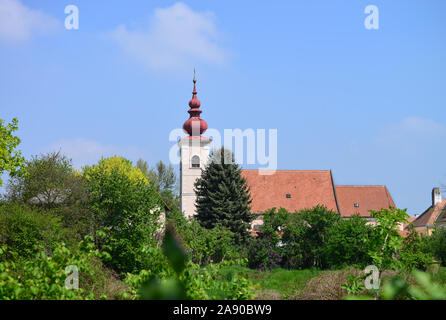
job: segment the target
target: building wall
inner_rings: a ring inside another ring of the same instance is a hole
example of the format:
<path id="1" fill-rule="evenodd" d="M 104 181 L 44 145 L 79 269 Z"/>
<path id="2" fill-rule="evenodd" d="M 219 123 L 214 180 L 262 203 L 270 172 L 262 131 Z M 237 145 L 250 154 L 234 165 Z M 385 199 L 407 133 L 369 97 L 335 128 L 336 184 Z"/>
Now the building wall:
<path id="1" fill-rule="evenodd" d="M 180 167 L 180 182 L 181 204 L 181 210 L 184 214 L 186 218 L 196 214 L 196 205 L 195 207 L 196 196 L 194 190 L 194 183 L 201 175 L 209 159 L 210 147 L 210 140 L 202 139 L 192 140 L 188 138 L 181 139 L 179 143 L 181 160 Z M 191 158 L 196 155 L 200 157 L 200 168 L 192 168 Z"/>

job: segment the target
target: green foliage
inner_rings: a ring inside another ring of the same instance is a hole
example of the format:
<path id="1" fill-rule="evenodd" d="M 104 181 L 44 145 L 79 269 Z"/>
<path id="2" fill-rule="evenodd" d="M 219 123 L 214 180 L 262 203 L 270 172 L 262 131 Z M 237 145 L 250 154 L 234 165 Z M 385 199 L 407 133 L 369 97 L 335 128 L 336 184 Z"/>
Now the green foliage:
<path id="1" fill-rule="evenodd" d="M 238 266 L 229 267 L 236 272 L 248 276 L 254 284 L 256 291 L 256 299 L 266 300 L 275 299 L 296 299 L 300 294 L 309 280 L 319 275 L 320 271 L 315 268 L 312 268 L 300 270 L 290 270 L 279 268 L 264 271 L 248 269 Z"/>
<path id="2" fill-rule="evenodd" d="M 13 177 L 23 165 L 24 159 L 21 154 L 21 152 L 16 149 L 21 141 L 18 137 L 13 135 L 14 132 L 18 130 L 18 121 L 15 117 L 10 124 L 4 125 L 4 120 L 0 118 L 0 175 L 6 171 L 10 173 Z M 0 186 L 4 183 L 0 177 L 0 179 Z"/>
<path id="3" fill-rule="evenodd" d="M 291 215 L 291 219 L 283 229 L 283 234 L 282 239 L 284 250 L 284 255 L 285 265 L 292 268 L 301 267 L 322 266 L 323 254 L 323 249 L 326 244 L 328 230 L 341 219 L 339 215 L 323 206 L 318 205 L 313 208 L 302 210 Z"/>
<path id="4" fill-rule="evenodd" d="M 183 279 L 185 280 L 188 297 L 195 300 L 246 300 L 252 298 L 254 294 L 253 286 L 251 282 L 247 277 L 234 273 L 223 273 L 222 269 L 229 265 L 227 261 L 219 264 L 210 264 L 205 267 L 201 268 L 198 265 L 190 264 L 183 275 Z"/>
<path id="5" fill-rule="evenodd" d="M 172 212 L 169 220 L 173 222 L 175 227 L 184 246 L 189 260 L 198 265 L 203 266 L 212 263 L 218 263 L 225 260 L 232 260 L 242 258 L 244 254 L 244 249 L 234 242 L 235 235 L 228 229 L 219 225 L 211 229 L 207 229 L 201 226 L 194 218 L 187 220 L 184 217 L 180 212 Z"/>
<path id="6" fill-rule="evenodd" d="M 347 219 L 342 219 L 328 229 L 326 242 L 322 249 L 323 253 L 324 266 L 329 268 L 346 266 L 349 265 L 358 265 L 365 266 L 371 263 L 371 258 L 368 251 L 372 250 L 373 227 L 367 225 L 367 220 L 366 220 L 358 215 L 355 215 Z"/>
<path id="7" fill-rule="evenodd" d="M 250 235 L 248 231 L 253 217 L 250 211 L 251 198 L 248 186 L 246 180 L 242 177 L 240 167 L 234 161 L 233 154 L 229 151 L 222 148 L 213 152 L 211 159 L 202 174 L 201 178 L 197 179 L 195 186 L 195 190 L 197 197 L 196 205 L 197 211 L 197 219 L 200 224 L 207 229 L 211 229 L 219 225 L 229 228 L 235 234 L 235 240 L 237 244 L 246 244 L 249 240 Z"/>
<path id="8" fill-rule="evenodd" d="M 146 268 L 150 265 L 150 257 L 147 253 L 149 248 L 157 245 L 156 235 L 160 226 L 160 216 L 161 202 L 158 194 L 139 169 L 132 166 L 131 162 L 123 158 L 114 157 L 100 160 L 98 164 L 91 167 L 85 167 L 83 173 L 86 178 L 89 195 L 89 205 L 94 214 L 96 229 L 100 231 L 96 236 L 96 241 L 100 248 L 106 249 L 110 254 L 112 258 L 109 264 L 119 272 L 137 272 Z"/>
<path id="9" fill-rule="evenodd" d="M 86 238 L 85 241 L 80 242 L 76 250 L 70 251 L 63 243 L 57 246 L 51 255 L 47 255 L 44 251 L 38 252 L 34 258 L 18 263 L 18 253 L 12 249 L 4 246 L 0 250 L 0 299 L 15 299 L 26 300 L 31 299 L 38 300 L 49 299 L 53 300 L 58 299 L 95 299 L 94 294 L 81 287 L 83 274 L 93 274 L 90 266 L 93 260 L 97 258 L 104 258 L 104 255 L 95 250 L 91 238 Z M 64 285 L 68 275 L 64 272 L 68 266 L 77 266 L 79 273 L 80 289 L 69 289 Z"/>
<path id="10" fill-rule="evenodd" d="M 440 284 L 433 281 L 431 275 L 428 273 L 417 270 L 413 270 L 412 275 L 417 283 L 411 284 L 405 279 L 399 276 L 394 277 L 386 284 L 382 290 L 381 295 L 382 298 L 388 300 L 402 299 L 417 300 L 446 300 L 446 288 Z"/>
<path id="11" fill-rule="evenodd" d="M 353 275 L 349 275 L 349 279 L 340 287 L 346 290 L 348 295 L 354 295 L 358 294 L 364 290 L 365 290 L 364 281 L 367 276 L 368 275 L 361 275 L 357 276 Z"/>
<path id="12" fill-rule="evenodd" d="M 375 219 L 376 223 L 374 230 L 373 248 L 369 253 L 373 260 L 373 264 L 381 270 L 388 269 L 401 269 L 401 262 L 396 258 L 403 245 L 403 239 L 398 232 L 400 225 L 408 222 L 408 214 L 406 213 L 406 209 L 391 208 L 387 209 L 383 208 L 383 209 L 376 211 L 371 210 L 371 216 Z"/>
<path id="13" fill-rule="evenodd" d="M 433 255 L 437 259 L 441 262 L 441 265 L 446 266 L 446 228 L 438 228 L 433 231 L 432 236 L 423 238 L 424 243 L 423 244 L 423 248 Z"/>
<path id="14" fill-rule="evenodd" d="M 170 270 L 156 275 L 149 271 L 143 271 L 136 275 L 129 275 L 125 281 L 131 286 L 130 294 L 126 296 L 141 299 L 247 299 L 252 297 L 252 289 L 251 284 L 247 278 L 234 275 L 223 277 L 220 271 L 222 267 L 226 267 L 232 263 L 226 262 L 218 264 L 209 264 L 205 268 L 186 260 L 187 258 L 181 243 L 177 237 L 172 224 L 168 225 L 163 243 L 163 252 L 168 261 Z"/>
<path id="15" fill-rule="evenodd" d="M 63 241 L 69 241 L 69 233 L 62 225 L 61 219 L 58 217 L 39 209 L 33 209 L 23 205 L 11 204 L 3 203 L 0 207 L 0 245 L 5 245 L 10 248 L 14 248 L 14 251 L 21 257 L 28 258 L 34 256 L 37 252 L 43 248 L 49 253 L 58 246 L 56 245 Z"/>
<path id="16" fill-rule="evenodd" d="M 7 199 L 11 202 L 15 202 L 24 203 L 30 206 L 50 210 L 54 214 L 61 217 L 64 225 L 72 231 L 72 237 L 79 241 L 86 235 L 91 234 L 91 212 L 87 206 L 87 195 L 84 177 L 73 169 L 71 161 L 58 152 L 54 152 L 38 156 L 33 156 L 31 160 L 27 161 L 20 174 L 14 177 L 9 181 Z"/>
<path id="17" fill-rule="evenodd" d="M 259 236 L 251 240 L 248 251 L 248 266 L 251 268 L 261 270 L 268 270 L 276 268 L 281 266 L 282 258 L 280 254 L 280 249 L 275 242 L 269 235 L 260 234 Z"/>
<path id="18" fill-rule="evenodd" d="M 140 169 L 142 173 L 146 176 L 149 181 L 153 182 L 154 186 L 159 193 L 165 204 L 170 210 L 179 210 L 180 198 L 178 192 L 177 177 L 175 173 L 174 169 L 172 165 L 167 166 L 161 161 L 158 162 L 154 168 L 150 168 L 147 162 L 140 158 L 137 162 L 136 167 Z"/>
<path id="19" fill-rule="evenodd" d="M 402 269 L 407 272 L 415 269 L 426 270 L 429 265 L 433 260 L 433 256 L 426 250 L 424 245 L 418 234 L 414 228 L 413 224 L 409 224 L 409 232 L 405 239 L 404 239 L 402 247 L 400 251 L 400 258 L 402 265 Z"/>
<path id="20" fill-rule="evenodd" d="M 294 213 L 290 213 L 283 209 L 279 209 L 278 219 L 272 217 L 276 209 L 265 214 L 265 223 L 261 230 L 262 234 L 264 229 L 271 237 L 272 243 L 279 240 L 274 235 L 280 236 L 281 246 L 280 252 L 283 259 L 282 264 L 288 268 L 302 268 L 314 266 L 322 267 L 323 255 L 323 249 L 326 243 L 328 230 L 340 219 L 339 215 L 323 206 L 315 206 L 314 208 L 301 210 Z"/>
<path id="21" fill-rule="evenodd" d="M 33 156 L 30 161 L 26 161 L 26 165 L 23 168 L 21 174 L 13 178 L 8 185 L 8 196 L 9 200 L 18 201 L 32 205 L 36 205 L 47 208 L 51 208 L 62 205 L 85 203 L 86 199 L 82 177 L 74 171 L 71 161 L 66 156 L 61 155 L 58 151 L 38 156 Z"/>

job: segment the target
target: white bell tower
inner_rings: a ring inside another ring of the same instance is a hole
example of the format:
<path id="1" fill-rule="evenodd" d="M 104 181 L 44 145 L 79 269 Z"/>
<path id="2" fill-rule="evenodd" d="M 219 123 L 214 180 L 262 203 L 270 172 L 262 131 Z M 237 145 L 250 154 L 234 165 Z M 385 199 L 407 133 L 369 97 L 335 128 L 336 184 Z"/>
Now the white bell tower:
<path id="1" fill-rule="evenodd" d="M 194 86 L 192 99 L 189 102 L 189 110 L 190 118 L 183 124 L 183 130 L 190 135 L 182 139 L 178 143 L 180 150 L 180 183 L 181 205 L 181 210 L 184 214 L 186 218 L 195 215 L 196 211 L 195 200 L 196 202 L 196 195 L 194 191 L 194 183 L 201 175 L 209 159 L 211 139 L 200 135 L 205 132 L 208 127 L 206 122 L 200 116 L 201 112 L 200 107 L 201 104 L 197 97 L 195 71 L 193 80 Z"/>

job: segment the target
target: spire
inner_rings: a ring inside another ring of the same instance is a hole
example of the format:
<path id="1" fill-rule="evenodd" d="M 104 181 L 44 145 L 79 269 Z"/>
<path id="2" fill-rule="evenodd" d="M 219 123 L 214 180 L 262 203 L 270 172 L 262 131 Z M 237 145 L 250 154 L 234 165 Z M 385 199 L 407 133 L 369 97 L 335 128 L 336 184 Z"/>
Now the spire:
<path id="1" fill-rule="evenodd" d="M 207 130 L 207 124 L 200 116 L 201 112 L 200 108 L 201 104 L 197 97 L 196 82 L 197 82 L 195 72 L 195 67 L 194 69 L 194 74 L 193 81 L 194 85 L 192 94 L 192 98 L 189 102 L 189 108 L 188 113 L 190 114 L 190 118 L 185 122 L 183 126 L 183 130 L 191 136 L 194 135 L 200 135 Z M 194 130 L 191 129 L 194 128 Z"/>

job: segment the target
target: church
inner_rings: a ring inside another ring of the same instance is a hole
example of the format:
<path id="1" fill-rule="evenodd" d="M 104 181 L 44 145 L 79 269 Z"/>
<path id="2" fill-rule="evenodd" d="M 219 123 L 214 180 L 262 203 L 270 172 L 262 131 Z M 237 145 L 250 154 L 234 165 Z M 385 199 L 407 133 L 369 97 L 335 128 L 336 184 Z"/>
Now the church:
<path id="1" fill-rule="evenodd" d="M 389 191 L 385 185 L 334 185 L 333 174 L 331 170 L 277 170 L 269 175 L 261 175 L 258 170 L 242 170 L 242 174 L 247 181 L 250 188 L 252 198 L 251 211 L 258 216 L 253 222 L 252 228 L 255 232 L 262 223 L 261 213 L 274 207 L 278 208 L 282 207 L 291 212 L 307 208 L 311 208 L 317 205 L 322 205 L 346 218 L 358 214 L 373 223 L 369 210 L 378 210 L 383 208 L 396 207 Z M 186 217 L 194 216 L 196 210 L 195 205 L 196 196 L 194 190 L 194 183 L 200 176 L 205 167 L 210 155 L 210 147 L 212 140 L 202 135 L 208 128 L 206 121 L 201 118 L 201 104 L 197 97 L 196 80 L 194 75 L 192 98 L 189 102 L 189 117 L 182 127 L 188 136 L 179 140 L 178 144 L 180 151 L 180 184 L 181 210 Z"/>

